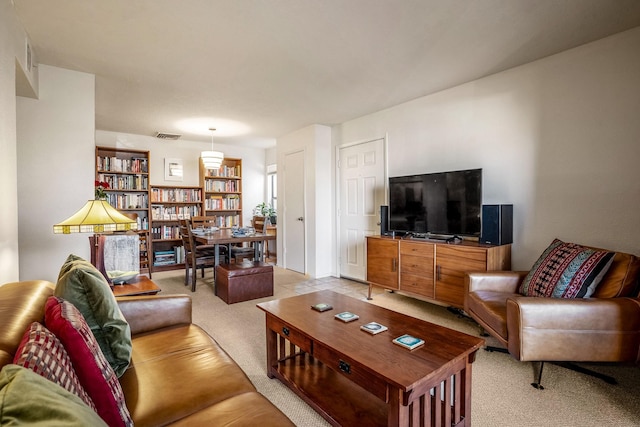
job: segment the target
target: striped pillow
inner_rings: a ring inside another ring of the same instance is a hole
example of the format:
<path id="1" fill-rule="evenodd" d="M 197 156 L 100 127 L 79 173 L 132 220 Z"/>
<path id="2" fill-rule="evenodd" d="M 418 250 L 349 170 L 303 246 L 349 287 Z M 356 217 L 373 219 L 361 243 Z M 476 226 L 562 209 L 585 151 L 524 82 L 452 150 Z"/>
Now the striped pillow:
<path id="1" fill-rule="evenodd" d="M 591 296 L 611 265 L 615 253 L 611 252 L 593 249 L 555 239 L 539 258 L 521 284 L 519 291 L 523 296 L 565 298 L 587 298 Z"/>
<path id="2" fill-rule="evenodd" d="M 95 405 L 82 386 L 75 372 L 69 356 L 64 347 L 55 335 L 38 322 L 33 322 L 24 334 L 13 360 L 14 364 L 22 366 L 59 385 L 68 391 L 78 396 L 92 409 L 96 411 Z"/>

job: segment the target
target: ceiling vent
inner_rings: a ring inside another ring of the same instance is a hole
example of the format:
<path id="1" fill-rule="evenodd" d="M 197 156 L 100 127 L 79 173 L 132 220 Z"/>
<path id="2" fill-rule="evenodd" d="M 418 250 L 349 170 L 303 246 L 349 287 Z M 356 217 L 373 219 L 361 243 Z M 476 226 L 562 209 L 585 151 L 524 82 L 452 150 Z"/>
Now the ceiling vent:
<path id="1" fill-rule="evenodd" d="M 160 139 L 173 140 L 178 140 L 183 135 L 170 133 L 164 132 L 157 132 L 156 135 L 156 137 Z"/>

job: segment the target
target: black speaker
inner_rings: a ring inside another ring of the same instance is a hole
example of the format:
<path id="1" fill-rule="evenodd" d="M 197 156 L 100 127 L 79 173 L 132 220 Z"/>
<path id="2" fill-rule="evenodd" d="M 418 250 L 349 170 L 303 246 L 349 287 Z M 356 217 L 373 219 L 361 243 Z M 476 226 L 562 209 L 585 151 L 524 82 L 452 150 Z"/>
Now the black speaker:
<path id="1" fill-rule="evenodd" d="M 380 209 L 380 235 L 384 236 L 388 234 L 389 218 L 389 210 L 388 212 L 389 207 L 381 204 Z"/>
<path id="2" fill-rule="evenodd" d="M 513 242 L 513 205 L 482 205 L 481 232 L 480 242 L 488 244 L 497 245 L 509 244 Z"/>

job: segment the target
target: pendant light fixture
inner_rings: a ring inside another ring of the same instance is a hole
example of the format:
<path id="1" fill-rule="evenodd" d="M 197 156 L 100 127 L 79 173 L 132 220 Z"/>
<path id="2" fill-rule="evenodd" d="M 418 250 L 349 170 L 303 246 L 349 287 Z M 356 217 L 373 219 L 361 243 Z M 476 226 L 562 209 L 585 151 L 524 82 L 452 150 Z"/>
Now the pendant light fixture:
<path id="1" fill-rule="evenodd" d="M 221 165 L 224 158 L 224 154 L 222 152 L 213 150 L 213 134 L 216 130 L 216 128 L 208 128 L 212 133 L 211 151 L 201 151 L 201 158 L 205 168 L 208 169 L 218 169 Z"/>

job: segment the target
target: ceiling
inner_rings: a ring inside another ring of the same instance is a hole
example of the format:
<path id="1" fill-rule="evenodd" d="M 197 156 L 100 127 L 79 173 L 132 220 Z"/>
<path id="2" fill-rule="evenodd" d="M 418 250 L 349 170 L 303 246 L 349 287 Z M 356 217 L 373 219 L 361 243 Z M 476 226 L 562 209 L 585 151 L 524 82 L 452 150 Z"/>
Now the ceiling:
<path id="1" fill-rule="evenodd" d="M 258 147 L 274 146 L 276 138 L 312 124 L 333 125 L 572 48 L 640 25 L 640 0 L 199 0 L 12 0 L 19 18 L 32 41 L 38 63 L 96 74 L 96 129 L 153 136 L 159 131 L 183 134 L 183 139 L 211 142 L 210 126 L 217 128 L 216 141 Z"/>

